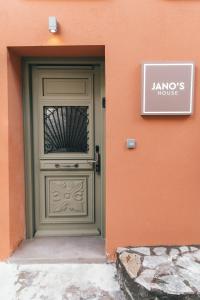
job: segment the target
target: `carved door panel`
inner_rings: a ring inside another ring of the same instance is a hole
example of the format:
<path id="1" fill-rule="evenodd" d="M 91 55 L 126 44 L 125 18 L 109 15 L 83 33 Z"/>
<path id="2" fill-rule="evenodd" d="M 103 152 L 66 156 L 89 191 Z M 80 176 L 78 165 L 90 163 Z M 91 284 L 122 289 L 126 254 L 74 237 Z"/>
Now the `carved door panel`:
<path id="1" fill-rule="evenodd" d="M 94 85 L 95 75 L 93 71 L 87 70 L 48 68 L 49 69 L 35 67 L 33 71 L 33 113 L 34 157 L 35 174 L 34 178 L 35 192 L 35 230 L 37 236 L 48 235 L 99 235 L 100 206 L 95 195 L 95 183 L 97 175 L 95 171 L 95 160 L 96 156 L 95 149 L 95 143 L 97 139 L 95 127 L 95 118 L 96 106 L 94 98 Z"/>

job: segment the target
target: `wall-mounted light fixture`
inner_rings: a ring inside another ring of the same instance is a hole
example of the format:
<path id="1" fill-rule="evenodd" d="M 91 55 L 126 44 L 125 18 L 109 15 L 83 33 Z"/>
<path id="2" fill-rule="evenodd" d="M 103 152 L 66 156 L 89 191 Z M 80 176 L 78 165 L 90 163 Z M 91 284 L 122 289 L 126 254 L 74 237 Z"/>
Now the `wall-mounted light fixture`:
<path id="1" fill-rule="evenodd" d="M 57 20 L 55 16 L 49 16 L 48 26 L 49 32 L 54 33 L 56 33 L 58 29 L 58 27 Z"/>

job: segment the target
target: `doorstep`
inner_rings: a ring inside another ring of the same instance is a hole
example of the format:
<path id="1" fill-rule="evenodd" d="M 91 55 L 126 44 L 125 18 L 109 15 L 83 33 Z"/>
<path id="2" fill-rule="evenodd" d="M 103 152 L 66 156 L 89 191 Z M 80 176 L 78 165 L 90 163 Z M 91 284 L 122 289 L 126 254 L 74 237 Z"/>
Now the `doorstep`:
<path id="1" fill-rule="evenodd" d="M 131 300 L 135 299 L 140 300 L 196 300 L 200 299 L 200 246 L 182 246 L 180 247 L 137 247 L 117 248 L 117 267 L 120 284 L 126 295 L 127 299 Z"/>
<path id="2" fill-rule="evenodd" d="M 32 239 L 24 240 L 13 254 L 8 260 L 9 263 L 25 264 L 42 263 L 106 263 L 105 250 L 105 244 L 104 240 L 100 237 L 96 237 L 90 236 L 92 237 L 40 237 Z"/>

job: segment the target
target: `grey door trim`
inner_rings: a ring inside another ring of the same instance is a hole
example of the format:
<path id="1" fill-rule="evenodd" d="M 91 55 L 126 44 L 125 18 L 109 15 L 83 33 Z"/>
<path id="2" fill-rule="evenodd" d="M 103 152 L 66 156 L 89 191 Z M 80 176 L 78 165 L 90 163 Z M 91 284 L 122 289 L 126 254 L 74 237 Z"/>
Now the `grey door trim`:
<path id="1" fill-rule="evenodd" d="M 64 67 L 69 66 L 69 68 L 76 68 L 80 67 L 86 69 L 98 69 L 100 78 L 101 86 L 101 98 L 105 96 L 104 67 L 104 59 L 102 58 L 34 58 L 30 58 L 32 57 L 23 59 L 22 64 L 23 75 L 22 80 L 23 112 L 24 134 L 24 148 L 25 170 L 25 200 L 26 222 L 26 238 L 33 238 L 35 230 L 34 217 L 34 176 L 33 172 L 34 168 L 33 163 L 33 139 L 32 116 L 31 105 L 32 99 L 31 86 L 32 78 L 31 78 L 33 66 L 50 67 L 55 66 Z M 101 134 L 102 144 L 101 142 L 102 147 L 101 151 L 102 155 L 102 174 L 101 195 L 102 217 L 102 228 L 100 228 L 103 237 L 105 237 L 105 168 L 105 156 L 104 125 L 105 113 L 102 113 L 101 127 L 102 135 Z"/>

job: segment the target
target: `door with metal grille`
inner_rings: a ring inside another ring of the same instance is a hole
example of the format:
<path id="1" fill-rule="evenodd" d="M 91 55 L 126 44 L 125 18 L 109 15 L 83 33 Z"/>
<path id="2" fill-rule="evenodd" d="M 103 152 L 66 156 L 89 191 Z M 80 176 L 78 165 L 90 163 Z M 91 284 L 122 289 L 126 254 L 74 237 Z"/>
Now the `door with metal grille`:
<path id="1" fill-rule="evenodd" d="M 33 72 L 33 125 L 34 147 L 34 175 L 35 197 L 34 207 L 35 217 L 35 230 L 37 236 L 48 235 L 96 235 L 100 234 L 101 222 L 101 209 L 100 196 L 97 192 L 99 189 L 97 185 L 100 184 L 100 132 L 98 128 L 98 116 L 96 119 L 94 114 L 100 114 L 100 105 L 98 97 L 98 82 L 95 71 L 91 70 L 66 68 L 44 68 L 34 67 Z"/>

